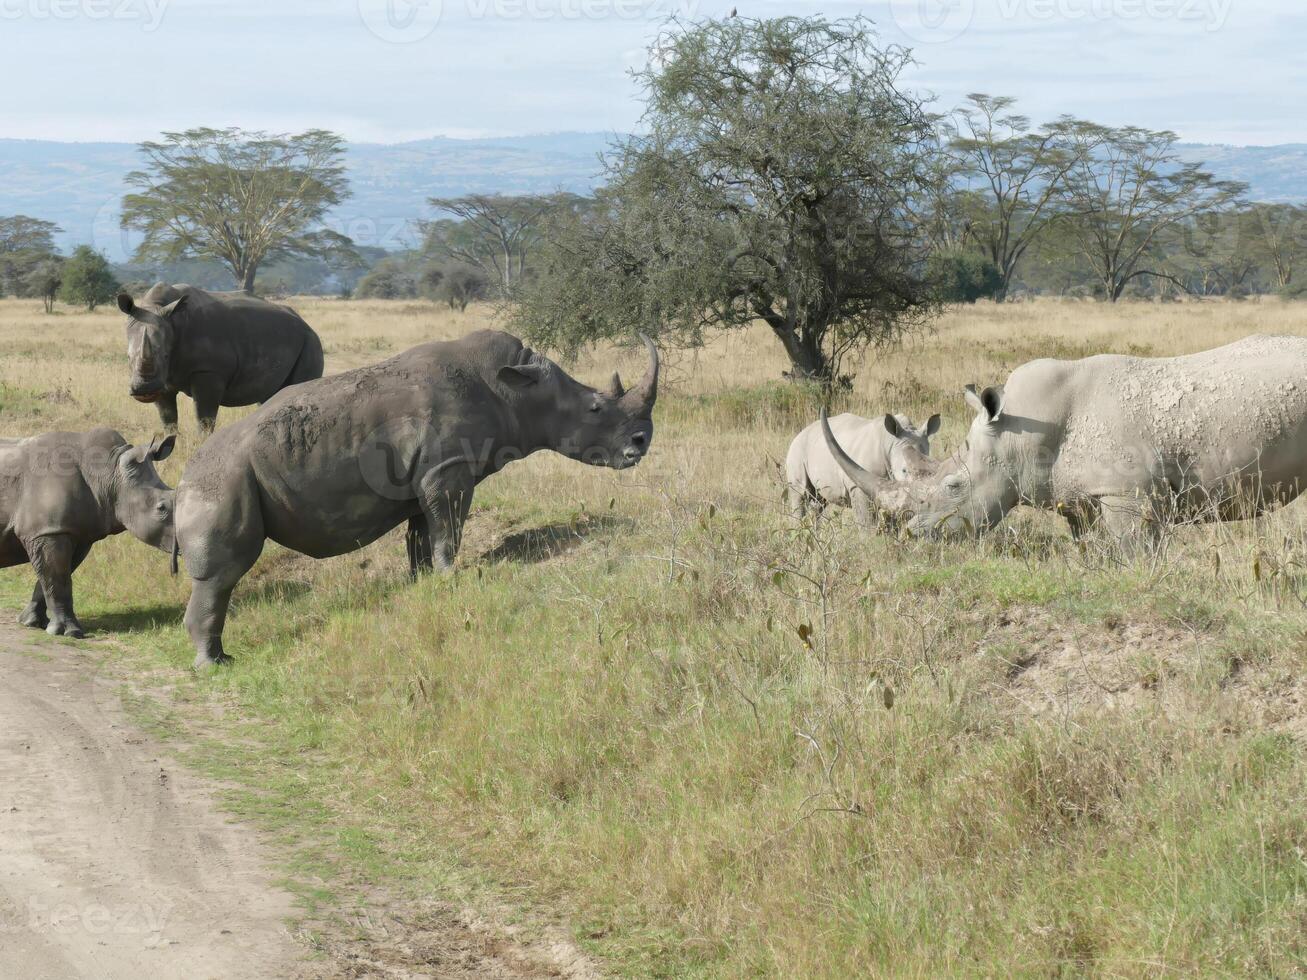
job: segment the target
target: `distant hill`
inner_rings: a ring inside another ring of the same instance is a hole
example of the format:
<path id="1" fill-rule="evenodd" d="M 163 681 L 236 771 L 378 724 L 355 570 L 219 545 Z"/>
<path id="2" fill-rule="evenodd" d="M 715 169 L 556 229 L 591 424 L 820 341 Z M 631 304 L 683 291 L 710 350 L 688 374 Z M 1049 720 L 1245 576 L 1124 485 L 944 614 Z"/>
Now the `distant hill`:
<path id="1" fill-rule="evenodd" d="M 427 198 L 477 192 L 540 193 L 561 190 L 583 193 L 594 188 L 601 170 L 599 155 L 613 137 L 603 133 L 566 133 L 495 139 L 456 139 L 439 137 L 397 144 L 349 144 L 346 156 L 353 196 L 333 215 L 333 224 L 361 244 L 396 249 L 411 243 L 412 219 L 432 216 Z M 135 143 L 85 143 L 0 139 L 0 215 L 20 213 L 56 222 L 64 231 L 58 240 L 65 250 L 76 244 L 91 243 L 114 261 L 122 261 L 134 245 L 117 227 L 124 175 L 141 165 Z"/>
<path id="2" fill-rule="evenodd" d="M 456 139 L 440 137 L 397 144 L 349 144 L 347 156 L 353 196 L 334 216 L 334 224 L 361 244 L 397 249 L 412 242 L 412 219 L 430 216 L 427 198 L 475 192 L 531 193 L 567 190 L 581 193 L 595 187 L 601 170 L 598 158 L 613 136 L 601 133 L 563 133 L 496 139 Z M 65 230 L 59 241 L 65 247 L 90 242 L 116 262 L 125 259 L 133 244 L 117 228 L 118 207 L 123 191 L 122 177 L 140 163 L 134 143 L 76 143 L 0 139 L 0 214 L 22 213 L 54 221 Z M 1255 200 L 1307 203 L 1307 144 L 1255 147 L 1185 144 L 1180 149 L 1186 160 L 1205 160 L 1218 176 L 1246 181 Z"/>

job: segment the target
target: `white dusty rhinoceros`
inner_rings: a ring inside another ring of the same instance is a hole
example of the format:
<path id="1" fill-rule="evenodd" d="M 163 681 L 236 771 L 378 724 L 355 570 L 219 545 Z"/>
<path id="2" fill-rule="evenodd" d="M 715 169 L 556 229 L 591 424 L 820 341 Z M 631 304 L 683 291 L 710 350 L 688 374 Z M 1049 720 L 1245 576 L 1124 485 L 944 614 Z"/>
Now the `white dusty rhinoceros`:
<path id="1" fill-rule="evenodd" d="M 1124 543 L 1155 543 L 1162 528 L 1173 523 L 1246 519 L 1295 499 L 1307 483 L 1307 338 L 1255 335 L 1207 352 L 1161 359 L 1102 354 L 1075 361 L 1040 359 L 1016 368 L 1004 386 L 965 390 L 966 400 L 977 413 L 964 444 L 935 476 L 912 484 L 909 499 L 878 499 L 880 505 L 897 511 L 913 534 L 930 535 L 986 530 L 1023 502 L 1063 513 L 1076 536 L 1098 521 Z M 855 483 L 874 496 L 887 488 L 845 456 L 839 462 Z"/>
<path id="2" fill-rule="evenodd" d="M 829 426 L 840 444 L 861 467 L 879 479 L 905 481 L 923 478 L 933 472 L 929 440 L 940 428 L 940 415 L 934 414 L 922 428 L 915 427 L 907 416 L 888 414 L 868 419 L 848 412 L 829 419 Z M 823 436 L 822 421 L 818 420 L 805 427 L 792 441 L 786 457 L 786 501 L 794 517 L 802 517 L 810 507 L 818 514 L 828 504 L 853 507 L 860 524 L 868 518 L 868 499 L 835 460 Z"/>
<path id="3" fill-rule="evenodd" d="M 217 431 L 192 457 L 177 488 L 177 537 L 194 588 L 184 617 L 201 667 L 227 662 L 221 638 L 233 588 L 258 558 L 266 539 L 319 559 L 363 547 L 406 521 L 410 573 L 451 566 L 476 485 L 512 461 L 546 448 L 592 465 L 622 469 L 639 464 L 651 444 L 659 365 L 656 347 L 646 339 L 650 362 L 645 378 L 628 392 L 615 375 L 606 391 L 586 386 L 506 332 L 480 331 L 454 341 L 423 344 L 382 362 L 285 389 L 253 413 Z"/>
<path id="4" fill-rule="evenodd" d="M 83 433 L 57 432 L 20 439 L 0 439 L 0 568 L 30 562 L 39 577 L 31 601 L 19 618 L 20 624 L 79 639 L 84 635 L 73 608 L 72 576 L 95 542 L 126 530 L 144 542 L 171 554 L 174 550 L 173 516 L 174 492 L 160 480 L 154 464 L 170 455 L 176 438 L 171 436 L 144 446 L 132 446 L 114 429 L 102 428 Z"/>

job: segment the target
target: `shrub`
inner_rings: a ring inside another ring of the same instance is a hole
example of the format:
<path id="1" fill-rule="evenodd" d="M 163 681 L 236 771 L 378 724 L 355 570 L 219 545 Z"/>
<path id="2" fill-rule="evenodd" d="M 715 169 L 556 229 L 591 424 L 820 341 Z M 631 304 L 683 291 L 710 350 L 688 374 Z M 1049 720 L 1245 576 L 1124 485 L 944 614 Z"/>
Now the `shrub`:
<path id="1" fill-rule="evenodd" d="M 418 295 L 417 281 L 411 270 L 396 260 L 388 258 L 381 261 L 368 272 L 359 282 L 354 291 L 355 298 L 380 299 L 412 299 Z"/>

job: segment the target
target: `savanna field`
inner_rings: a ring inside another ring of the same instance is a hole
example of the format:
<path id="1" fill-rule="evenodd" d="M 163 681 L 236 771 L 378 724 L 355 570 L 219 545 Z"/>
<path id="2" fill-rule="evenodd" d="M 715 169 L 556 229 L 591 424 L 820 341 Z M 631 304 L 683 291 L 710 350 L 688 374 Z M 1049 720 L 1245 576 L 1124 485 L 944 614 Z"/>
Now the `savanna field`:
<path id="1" fill-rule="evenodd" d="M 292 848 L 286 876 L 309 910 L 329 909 L 342 884 L 376 879 L 411 894 L 519 910 L 562 925 L 609 970 L 630 976 L 1293 975 L 1307 971 L 1307 519 L 1301 503 L 1258 523 L 1173 531 L 1158 554 L 1122 562 L 1104 541 L 1073 542 L 1062 520 L 1022 510 L 981 543 L 922 543 L 862 533 L 844 510 L 814 526 L 785 515 L 779 466 L 791 437 L 817 414 L 814 394 L 783 381 L 780 345 L 763 329 L 717 339 L 703 351 L 666 354 L 652 453 L 638 468 L 617 474 L 542 453 L 479 486 L 455 575 L 410 583 L 400 531 L 358 553 L 317 562 L 271 546 L 238 588 L 225 640 L 235 668 L 196 678 L 181 618 L 189 584 L 169 576 L 166 558 L 123 534 L 97 546 L 74 580 L 80 620 L 141 684 L 123 689 L 139 718 L 194 743 L 188 757 L 229 786 L 228 806 Z M 1155 356 L 1207 349 L 1254 332 L 1307 334 L 1307 306 L 1275 302 L 1110 305 L 1044 301 L 951 310 L 932 333 L 867 358 L 840 410 L 945 415 L 934 454 L 952 453 L 970 424 L 961 385 L 1000 383 L 1025 360 L 1113 351 Z M 108 424 L 138 442 L 160 428 L 154 408 L 128 399 L 122 315 L 0 300 L 0 432 L 7 435 Z M 294 304 L 324 339 L 329 374 L 491 324 L 489 307 L 455 314 L 425 303 L 299 299 Z M 643 372 L 643 351 L 602 349 L 568 367 L 589 384 Z M 192 402 L 181 398 L 183 440 L 162 474 L 174 486 L 197 440 Z M 32 590 L 29 568 L 0 573 L 4 615 L 16 615 Z"/>

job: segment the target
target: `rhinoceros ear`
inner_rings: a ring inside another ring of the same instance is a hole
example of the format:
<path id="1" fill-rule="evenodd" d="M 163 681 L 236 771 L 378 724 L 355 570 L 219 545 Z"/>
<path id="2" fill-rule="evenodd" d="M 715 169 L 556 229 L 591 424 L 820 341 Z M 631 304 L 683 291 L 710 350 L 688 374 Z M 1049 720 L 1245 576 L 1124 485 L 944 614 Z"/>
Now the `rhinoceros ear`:
<path id="1" fill-rule="evenodd" d="M 165 318 L 170 317 L 183 308 L 186 304 L 187 297 L 185 295 L 165 306 L 161 309 L 161 313 Z"/>
<path id="2" fill-rule="evenodd" d="M 978 394 L 974 385 L 966 385 L 964 391 L 964 396 L 968 404 L 981 416 L 988 422 L 994 422 L 1002 413 L 1004 401 L 1004 390 L 1002 386 L 989 386 Z"/>
<path id="3" fill-rule="evenodd" d="M 507 386 L 516 389 L 523 389 L 539 383 L 544 378 L 544 369 L 542 365 L 529 363 L 519 365 L 501 367 L 497 374 L 498 380 Z"/>
<path id="4" fill-rule="evenodd" d="M 885 414 L 883 421 L 884 425 L 889 434 L 895 438 L 900 438 L 902 434 L 902 428 L 893 414 Z"/>
<path id="5" fill-rule="evenodd" d="M 121 312 L 130 316 L 134 309 L 134 302 L 132 297 L 129 293 L 123 292 L 119 292 L 116 298 L 117 305 Z"/>
<path id="6" fill-rule="evenodd" d="M 941 425 L 941 415 L 937 413 L 931 416 L 928 421 L 926 427 L 926 433 L 927 437 L 932 437 L 938 432 Z"/>
<path id="7" fill-rule="evenodd" d="M 156 436 L 152 442 L 150 448 L 150 457 L 155 461 L 162 461 L 168 458 L 172 453 L 175 447 L 176 439 L 176 434 L 170 434 L 161 440 Z"/>

